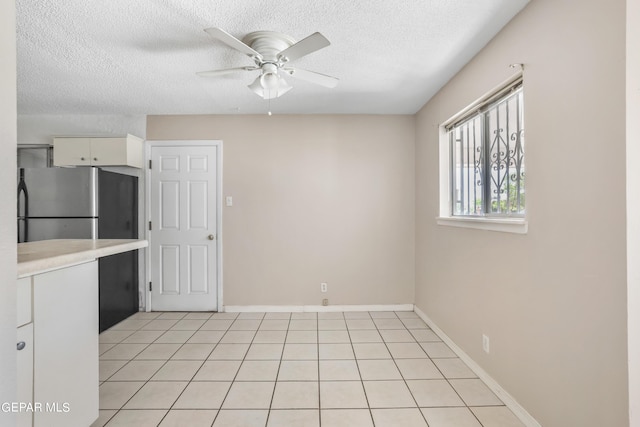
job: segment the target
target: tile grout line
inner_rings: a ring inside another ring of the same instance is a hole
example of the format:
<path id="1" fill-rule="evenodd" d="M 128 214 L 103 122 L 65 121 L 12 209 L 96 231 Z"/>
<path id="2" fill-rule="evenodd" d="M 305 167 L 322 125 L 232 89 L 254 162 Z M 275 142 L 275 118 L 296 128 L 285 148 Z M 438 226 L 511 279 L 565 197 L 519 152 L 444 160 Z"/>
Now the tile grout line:
<path id="1" fill-rule="evenodd" d="M 390 355 L 393 362 L 410 394 L 422 418 L 428 427 L 429 424 L 416 399 L 398 365 L 395 357 L 389 348 L 388 344 L 384 337 L 380 332 L 378 325 L 374 322 L 376 329 L 381 336 L 382 340 Z M 398 318 L 396 313 L 394 312 L 396 319 L 400 320 L 400 321 L 409 334 L 415 339 L 402 320 Z M 416 339 L 416 343 L 430 360 L 429 356 L 422 346 L 420 346 Z"/>
<path id="2" fill-rule="evenodd" d="M 122 408 L 122 406 L 120 409 L 116 409 L 114 413 L 109 417 L 103 425 L 106 426 L 110 423 L 113 418 L 119 413 Z M 103 384 L 107 382 L 109 378 L 110 378 L 127 365 L 134 359 L 130 359 L 126 361 L 127 362 L 123 366 L 111 375 L 104 381 L 102 382 Z M 126 337 L 121 341 L 118 343 L 116 343 L 116 345 L 120 344 L 125 340 L 138 331 L 134 331 L 134 332 Z M 151 319 L 143 325 L 140 327 L 143 327 L 161 315 L 160 313 L 159 315 Z M 133 356 L 134 357 L 136 356 L 150 345 L 152 343 L 147 343 L 147 344 L 140 352 Z M 105 353 L 109 351 L 108 349 Z M 100 357 L 99 359 L 99 364 L 100 362 Z M 126 404 L 128 401 L 124 403 Z M 107 329 L 110 330 L 111 328 Z M 100 412 L 100 407 L 99 410 Z"/>
<path id="3" fill-rule="evenodd" d="M 158 372 L 170 361 L 172 356 L 176 354 L 183 345 L 186 344 L 186 340 L 184 344 L 183 342 L 169 357 L 156 371 L 148 380 L 144 381 L 144 384 L 124 403 L 109 420 L 104 426 L 109 427 L 107 425 L 120 411 L 124 409 L 124 406 L 139 393 L 141 389 L 145 387 L 150 381 L 153 376 L 154 375 Z M 175 401 L 177 401 L 184 391 L 184 388 L 181 393 L 178 396 L 169 409 L 167 409 L 161 420 L 159 424 L 162 422 L 169 412 L 175 403 Z M 170 328 L 168 329 L 163 331 L 163 333 L 151 343 L 148 344 L 145 348 L 145 349 L 162 337 L 165 333 L 170 331 L 172 329 Z M 181 318 L 177 319 L 176 323 L 171 327 L 175 326 L 175 324 L 179 323 L 179 321 L 184 319 L 188 313 L 184 313 L 186 315 Z M 134 356 L 134 359 L 130 359 L 127 363 L 127 364 L 135 359 L 135 357 L 141 353 L 141 352 Z M 161 313 L 157 318 L 151 319 L 154 320 L 159 319 L 162 315 Z M 136 331 L 142 330 L 143 325 Z M 197 330 L 190 335 L 193 336 Z M 187 386 L 185 386 L 185 390 L 189 383 L 190 382 L 187 382 Z M 148 360 L 156 360 L 154 359 L 146 359 Z M 149 323 L 151 322 L 147 322 L 145 325 Z M 137 410 L 141 410 L 139 407 Z"/>
<path id="4" fill-rule="evenodd" d="M 120 408 L 116 410 L 116 411 L 113 415 L 105 425 L 107 427 L 110 422 L 121 412 L 128 402 L 132 400 L 135 395 L 148 383 L 148 380 L 143 382 L 145 383 L 125 402 L 123 404 Z M 139 352 L 130 359 L 127 363 L 127 364 L 135 359 L 136 356 L 138 355 L 152 344 L 154 342 L 147 344 L 144 349 Z M 143 327 L 147 324 L 151 322 L 150 320 L 149 322 L 145 323 L 145 325 L 141 326 L 141 328 Z M 158 317 L 162 316 L 162 314 L 158 316 Z M 157 318 L 156 319 L 152 319 L 152 320 L 156 320 Z M 163 332 L 163 334 L 161 336 L 165 334 Z M 169 330 L 164 331 L 165 332 Z M 140 330 L 142 329 L 137 329 Z M 168 409 L 167 412 L 168 414 Z"/>
<path id="5" fill-rule="evenodd" d="M 158 424 L 159 426 L 171 411 L 175 405 L 176 403 L 184 393 L 185 391 L 189 386 L 190 385 L 197 374 L 202 368 L 207 359 L 213 351 L 217 346 L 219 342 L 217 343 L 216 343 L 211 351 L 207 357 L 203 360 L 201 365 L 200 366 L 193 375 L 184 388 L 178 395 Z M 189 338 L 188 337 L 184 344 L 183 345 L 187 344 L 188 340 L 192 338 L 196 333 L 197 332 L 201 330 L 202 326 L 209 320 L 213 317 L 213 313 L 209 318 L 204 321 L 202 325 L 191 334 Z M 168 363 L 170 359 L 166 361 L 166 363 L 162 366 L 164 366 Z M 156 374 L 163 368 L 161 367 L 156 373 Z M 181 345 L 176 352 L 181 348 L 183 347 Z"/>
<path id="6" fill-rule="evenodd" d="M 438 371 L 442 376 L 443 378 L 447 383 L 453 390 L 463 403 L 465 405 L 464 408 L 466 408 L 478 422 L 481 427 L 483 426 L 482 422 L 480 421 L 476 415 L 471 409 L 471 408 L 467 403 L 462 397 L 455 387 L 451 384 L 450 380 L 445 374 L 439 366 L 435 363 L 433 359 L 424 348 L 424 347 L 416 340 L 429 359 L 433 364 Z M 427 329 L 431 330 L 435 335 L 435 332 L 427 325 Z M 422 414 L 426 422 L 426 417 L 424 417 L 424 414 L 421 409 L 420 411 Z M 440 342 L 443 342 L 441 338 L 436 334 L 440 340 Z M 437 359 L 448 359 L 446 358 L 434 358 Z M 458 357 L 454 357 L 450 359 L 454 359 Z M 420 408 L 419 405 L 418 408 Z"/>
<path id="7" fill-rule="evenodd" d="M 456 388 L 451 384 L 450 380 L 447 376 L 438 365 L 434 362 L 432 357 L 425 351 L 425 352 L 436 368 L 440 373 L 449 386 L 453 389 L 456 394 L 464 404 L 464 408 L 468 409 L 468 412 L 472 414 L 473 418 L 477 420 L 480 426 L 482 427 L 484 426 L 481 421 L 471 409 L 471 408 L 467 403 L 462 397 Z M 436 334 L 440 340 L 444 343 L 440 337 Z M 437 359 L 446 359 L 444 358 L 434 358 Z M 460 357 L 455 357 L 451 359 L 455 359 Z M 426 326 L 431 330 L 428 325 Z M 434 333 L 435 335 L 435 331 L 431 331 Z M 424 349 L 425 348 L 421 346 Z"/>
<path id="8" fill-rule="evenodd" d="M 252 339 L 244 354 L 238 369 L 230 383 L 229 387 L 224 397 L 221 402 L 213 421 L 212 426 L 213 426 L 220 415 L 222 407 L 228 396 L 232 388 L 245 360 L 249 350 L 257 333 L 257 329 Z M 220 340 L 216 345 L 216 349 L 219 344 L 220 344 L 235 322 L 239 319 L 240 313 L 238 313 L 223 335 Z"/>
<path id="9" fill-rule="evenodd" d="M 282 344 L 282 348 L 278 365 L 278 368 L 276 372 L 276 376 L 274 380 L 274 389 L 273 389 L 265 423 L 265 427 L 268 424 L 271 413 L 274 398 L 277 385 L 278 379 L 283 357 L 287 338 L 289 330 L 289 326 L 291 322 L 291 314 L 290 312 L 287 326 L 287 330 L 285 331 L 285 335 L 284 340 Z M 258 332 L 262 323 L 262 321 L 258 327 Z M 265 317 L 266 319 L 266 312 Z"/>
<path id="10" fill-rule="evenodd" d="M 356 364 L 358 370 L 358 374 L 360 378 L 360 382 L 364 393 L 366 402 L 367 402 L 367 406 L 372 423 L 372 426 L 375 427 L 375 421 L 373 415 L 372 410 L 366 390 L 360 369 L 357 356 L 355 350 L 351 336 L 351 331 L 348 326 L 348 324 L 345 317 L 345 326 L 347 327 L 347 331 L 354 356 L 354 360 Z M 372 318 L 370 312 L 367 312 L 369 318 L 375 326 L 375 321 L 374 323 Z"/>
<path id="11" fill-rule="evenodd" d="M 466 409 L 471 413 L 474 419 L 476 419 L 481 427 L 483 426 L 482 422 L 478 418 L 474 412 L 472 411 L 470 407 L 450 381 L 450 380 L 440 367 L 435 363 L 433 359 L 448 359 L 446 358 L 432 358 L 425 349 L 425 352 L 430 360 L 443 377 L 444 379 L 449 385 L 464 404 Z M 440 342 L 444 343 L 441 338 L 436 334 L 440 340 Z M 432 329 L 427 325 L 428 330 Z M 450 359 L 455 359 L 459 357 L 454 357 Z M 431 331 L 435 334 L 435 331 Z M 422 349 L 424 349 L 421 344 Z"/>
<path id="12" fill-rule="evenodd" d="M 182 343 L 174 353 L 172 353 L 170 357 L 171 357 L 176 354 L 179 349 L 183 347 L 191 337 L 193 337 L 197 331 L 201 330 L 202 326 L 209 320 L 214 316 L 212 314 L 208 319 L 204 319 L 203 325 L 201 325 L 199 329 L 194 330 L 190 337 L 183 343 Z M 177 397 L 175 401 L 172 404 L 170 408 L 166 410 L 166 412 L 160 422 L 165 418 L 172 409 L 175 404 L 175 403 L 182 395 L 188 386 L 192 381 L 187 381 L 187 385 Z M 110 422 L 117 413 L 121 411 L 124 407 L 140 390 L 145 385 L 150 382 L 151 382 L 151 379 L 147 380 L 145 383 L 134 395 L 123 404 L 121 408 L 117 410 L 115 414 L 110 418 L 108 422 Z M 156 341 L 162 337 L 165 333 L 171 331 L 172 329 L 170 328 L 168 329 L 163 331 L 163 333 L 155 340 L 151 343 L 149 343 L 145 349 L 149 347 L 151 344 L 156 343 Z M 165 360 L 163 364 L 155 373 L 160 372 L 158 371 L 167 364 L 171 359 L 170 358 L 166 360 Z M 202 367 L 206 361 L 206 357 L 203 361 L 202 365 L 200 367 L 196 372 L 192 378 L 192 380 Z M 179 320 L 175 323 L 177 324 L 180 320 L 184 320 L 184 318 L 188 313 L 187 314 L 181 318 L 176 320 Z M 159 316 L 151 320 L 155 320 L 162 316 L 162 314 L 161 313 Z M 160 360 L 162 359 L 147 359 L 149 361 Z M 214 345 L 214 349 L 216 348 L 219 342 Z M 134 410 L 145 410 L 143 409 L 137 408 L 139 409 L 131 409 Z M 191 320 L 202 320 L 200 319 L 188 319 Z M 133 360 L 134 359 L 130 359 L 129 362 Z M 166 343 L 157 343 L 160 344 L 164 344 Z M 166 344 L 171 344 L 172 343 L 168 343 Z M 167 312 L 163 312 L 163 314 L 165 313 Z M 174 324 L 172 327 L 175 326 Z M 210 351 L 209 356 L 211 353 Z M 225 333 L 226 335 L 226 330 Z M 224 333 L 223 336 L 224 338 Z"/>
<path id="13" fill-rule="evenodd" d="M 106 426 L 116 417 L 121 410 L 123 410 L 127 403 L 133 399 L 133 397 L 150 381 L 146 380 L 142 386 L 118 409 L 116 411 L 113 415 L 105 425 Z M 127 362 L 123 367 L 130 363 L 130 362 L 135 360 L 135 356 L 136 357 L 149 347 L 155 340 L 150 343 L 149 343 L 139 352 L 130 359 Z M 145 326 L 153 320 L 159 320 L 157 319 L 163 315 L 161 313 L 158 317 L 153 319 L 146 323 L 134 332 L 134 333 L 140 330 L 141 330 L 141 328 Z M 160 336 L 164 335 L 168 330 L 167 328 Z M 166 360 L 163 365 L 166 364 Z M 128 336 L 133 335 L 132 333 Z M 160 337 L 156 338 L 159 339 Z M 158 370 L 161 369 L 160 367 Z"/>

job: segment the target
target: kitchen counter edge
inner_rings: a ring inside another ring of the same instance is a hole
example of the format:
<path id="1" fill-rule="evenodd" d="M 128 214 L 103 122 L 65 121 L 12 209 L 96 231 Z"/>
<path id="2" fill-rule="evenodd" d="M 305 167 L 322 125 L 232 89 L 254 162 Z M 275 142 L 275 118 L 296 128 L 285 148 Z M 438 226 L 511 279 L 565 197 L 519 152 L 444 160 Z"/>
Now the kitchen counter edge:
<path id="1" fill-rule="evenodd" d="M 22 243 L 18 243 L 18 278 L 26 277 L 95 260 L 99 258 L 120 253 L 143 248 L 148 246 L 148 241 L 140 239 L 57 239 Z"/>

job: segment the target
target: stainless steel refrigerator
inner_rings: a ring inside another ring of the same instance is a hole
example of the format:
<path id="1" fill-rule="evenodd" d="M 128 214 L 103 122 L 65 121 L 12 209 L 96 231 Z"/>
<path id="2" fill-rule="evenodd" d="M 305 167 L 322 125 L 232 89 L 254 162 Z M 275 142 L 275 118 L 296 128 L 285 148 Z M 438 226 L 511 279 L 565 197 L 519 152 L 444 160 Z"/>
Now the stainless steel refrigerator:
<path id="1" fill-rule="evenodd" d="M 137 177 L 103 170 L 92 167 L 72 168 L 20 168 L 18 179 L 18 242 L 57 239 L 138 239 L 138 188 Z M 100 333 L 138 311 L 138 256 L 136 250 L 99 259 Z"/>

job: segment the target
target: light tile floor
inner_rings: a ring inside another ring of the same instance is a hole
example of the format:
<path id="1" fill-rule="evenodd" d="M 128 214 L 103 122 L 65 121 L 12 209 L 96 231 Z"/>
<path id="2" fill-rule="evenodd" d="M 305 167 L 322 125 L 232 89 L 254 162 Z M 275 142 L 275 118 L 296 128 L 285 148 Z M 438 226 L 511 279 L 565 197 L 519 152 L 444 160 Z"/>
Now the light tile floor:
<path id="1" fill-rule="evenodd" d="M 524 426 L 490 389 L 465 365 L 414 312 L 260 313 L 212 313 L 140 312 L 100 334 L 100 417 L 91 427 L 145 426 L 236 427 L 518 427 Z"/>

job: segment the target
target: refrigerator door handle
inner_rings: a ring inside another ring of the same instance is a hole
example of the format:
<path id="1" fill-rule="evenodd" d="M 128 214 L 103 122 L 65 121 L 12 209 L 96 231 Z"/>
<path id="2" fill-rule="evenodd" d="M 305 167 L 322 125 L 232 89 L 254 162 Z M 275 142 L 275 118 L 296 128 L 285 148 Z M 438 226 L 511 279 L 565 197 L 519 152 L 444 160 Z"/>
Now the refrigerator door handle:
<path id="1" fill-rule="evenodd" d="M 28 227 L 29 205 L 29 197 L 27 187 L 24 178 L 24 170 L 22 167 L 20 170 L 20 180 L 18 185 L 17 196 L 17 210 L 18 218 L 20 218 L 20 194 L 24 192 L 24 213 L 23 217 L 24 227 L 24 234 L 22 242 L 28 242 Z M 21 242 L 20 237 L 20 228 L 18 225 L 18 242 Z"/>

